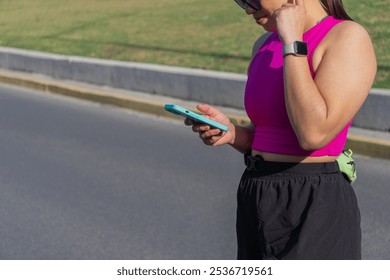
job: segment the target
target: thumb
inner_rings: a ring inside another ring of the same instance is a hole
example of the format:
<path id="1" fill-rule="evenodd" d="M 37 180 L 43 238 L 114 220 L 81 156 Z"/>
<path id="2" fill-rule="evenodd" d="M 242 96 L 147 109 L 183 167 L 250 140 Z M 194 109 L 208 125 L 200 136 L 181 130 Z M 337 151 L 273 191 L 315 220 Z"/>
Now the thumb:
<path id="1" fill-rule="evenodd" d="M 304 4 L 304 0 L 295 0 L 295 4 L 298 6 L 306 6 Z"/>
<path id="2" fill-rule="evenodd" d="M 220 113 L 218 110 L 206 104 L 199 104 L 198 106 L 197 104 L 197 109 L 201 112 L 209 116 L 210 117 L 214 117 Z"/>

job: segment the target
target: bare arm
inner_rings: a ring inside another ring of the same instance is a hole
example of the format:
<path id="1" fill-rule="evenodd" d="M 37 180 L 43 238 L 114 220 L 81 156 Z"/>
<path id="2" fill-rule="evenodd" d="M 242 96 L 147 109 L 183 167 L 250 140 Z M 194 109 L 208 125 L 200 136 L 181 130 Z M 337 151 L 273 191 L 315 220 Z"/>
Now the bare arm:
<path id="1" fill-rule="evenodd" d="M 317 57 L 319 61 L 315 79 L 311 77 L 307 59 L 290 55 L 286 56 L 284 64 L 285 99 L 289 118 L 302 148 L 309 150 L 318 149 L 328 144 L 346 125 L 354 116 L 360 108 L 365 100 L 372 85 L 376 71 L 376 60 L 374 50 L 370 39 L 365 29 L 355 22 L 347 21 L 336 26 L 329 32 L 320 49 Z"/>

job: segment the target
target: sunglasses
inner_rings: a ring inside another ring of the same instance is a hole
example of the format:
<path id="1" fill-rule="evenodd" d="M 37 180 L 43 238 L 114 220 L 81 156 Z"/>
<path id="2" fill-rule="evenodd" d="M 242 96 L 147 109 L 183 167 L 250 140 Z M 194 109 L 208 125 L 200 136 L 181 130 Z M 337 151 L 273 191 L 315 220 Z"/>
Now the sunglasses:
<path id="1" fill-rule="evenodd" d="M 251 7 L 252 9 L 259 10 L 261 9 L 261 4 L 260 6 L 259 0 L 235 0 L 235 1 L 241 8 L 245 9 L 246 4 L 247 5 Z"/>

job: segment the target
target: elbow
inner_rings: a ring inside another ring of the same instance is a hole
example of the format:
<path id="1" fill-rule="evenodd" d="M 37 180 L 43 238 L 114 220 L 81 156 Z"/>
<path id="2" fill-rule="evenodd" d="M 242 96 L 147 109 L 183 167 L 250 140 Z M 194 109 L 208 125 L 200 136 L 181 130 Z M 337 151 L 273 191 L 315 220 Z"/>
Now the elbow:
<path id="1" fill-rule="evenodd" d="M 326 146 L 329 142 L 329 141 L 326 136 L 327 135 L 317 134 L 308 134 L 304 135 L 301 135 L 298 139 L 301 150 L 302 149 L 306 151 L 311 151 L 320 149 Z"/>

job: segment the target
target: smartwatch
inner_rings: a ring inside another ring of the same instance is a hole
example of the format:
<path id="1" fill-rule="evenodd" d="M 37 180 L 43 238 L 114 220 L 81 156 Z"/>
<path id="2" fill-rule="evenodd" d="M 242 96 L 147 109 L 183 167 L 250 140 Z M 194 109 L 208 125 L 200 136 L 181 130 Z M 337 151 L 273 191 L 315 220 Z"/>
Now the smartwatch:
<path id="1" fill-rule="evenodd" d="M 292 54 L 296 56 L 307 56 L 308 52 L 307 45 L 307 43 L 302 41 L 296 41 L 294 42 L 283 46 L 283 57 L 285 57 L 287 55 Z"/>

